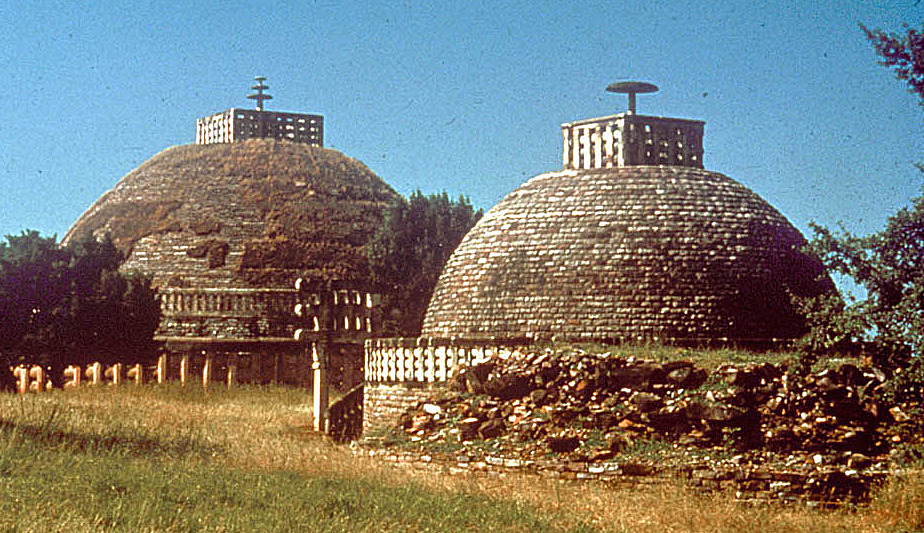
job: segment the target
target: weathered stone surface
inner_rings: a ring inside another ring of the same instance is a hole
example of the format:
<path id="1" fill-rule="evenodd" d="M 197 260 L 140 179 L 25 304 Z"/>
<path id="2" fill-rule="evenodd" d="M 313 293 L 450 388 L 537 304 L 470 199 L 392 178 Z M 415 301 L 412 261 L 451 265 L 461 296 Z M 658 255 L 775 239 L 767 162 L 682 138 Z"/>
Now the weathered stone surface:
<path id="1" fill-rule="evenodd" d="M 292 295 L 237 293 L 233 291 L 290 289 L 297 276 L 323 281 L 363 282 L 368 276 L 363 248 L 381 222 L 387 204 L 399 196 L 363 164 L 334 150 L 283 141 L 256 139 L 233 143 L 177 146 L 161 152 L 124 177 L 85 212 L 63 238 L 64 243 L 88 234 L 99 237 L 109 233 L 116 245 L 127 254 L 121 269 L 149 274 L 164 298 L 165 289 L 225 291 L 181 295 L 161 302 L 165 307 L 158 335 L 162 337 L 236 338 L 291 337 L 294 321 Z"/>
<path id="2" fill-rule="evenodd" d="M 721 174 L 688 167 L 640 166 L 550 173 L 533 178 L 490 210 L 464 239 L 445 266 L 424 321 L 423 332 L 425 336 L 519 336 L 544 339 L 636 339 L 641 338 L 755 341 L 798 336 L 804 321 L 790 305 L 786 290 L 806 296 L 834 287 L 828 278 L 817 281 L 822 267 L 801 252 L 805 239 L 782 215 L 748 188 Z"/>
<path id="3" fill-rule="evenodd" d="M 386 205 L 398 195 L 363 164 L 334 150 L 283 141 L 254 139 L 235 143 L 177 146 L 159 153 L 123 178 L 82 215 L 64 237 L 64 243 L 88 233 L 99 237 L 108 232 L 119 247 L 128 253 L 123 269 L 150 273 L 156 286 L 223 287 L 289 287 L 296 276 L 307 274 L 320 279 L 347 279 L 365 276 L 363 247 L 381 221 Z"/>

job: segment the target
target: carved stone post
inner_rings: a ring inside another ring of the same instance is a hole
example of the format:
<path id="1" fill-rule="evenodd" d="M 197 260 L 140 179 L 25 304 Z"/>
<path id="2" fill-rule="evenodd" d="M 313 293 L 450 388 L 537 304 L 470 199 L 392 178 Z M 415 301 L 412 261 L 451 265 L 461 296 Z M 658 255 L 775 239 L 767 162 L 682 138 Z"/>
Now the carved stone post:
<path id="1" fill-rule="evenodd" d="M 209 386 L 211 380 L 212 370 L 212 360 L 211 356 L 206 356 L 203 367 L 202 372 L 202 382 L 203 388 L 207 390 Z"/>
<path id="2" fill-rule="evenodd" d="M 65 382 L 63 386 L 65 388 L 77 388 L 81 385 L 82 372 L 80 366 L 69 365 L 64 371 L 64 376 Z"/>
<path id="3" fill-rule="evenodd" d="M 167 378 L 168 367 L 167 354 L 162 354 L 158 359 L 156 369 L 156 379 L 158 384 L 164 384 Z"/>
<path id="4" fill-rule="evenodd" d="M 93 386 L 98 385 L 101 383 L 103 376 L 103 371 L 101 363 L 100 364 L 98 361 L 87 367 L 85 371 L 85 375 L 90 381 Z"/>
<path id="5" fill-rule="evenodd" d="M 136 364 L 130 368 L 127 373 L 127 377 L 129 380 L 133 380 L 136 385 L 141 385 L 144 381 L 143 368 L 140 364 Z"/>
<path id="6" fill-rule="evenodd" d="M 104 377 L 111 380 L 111 385 L 117 386 L 122 383 L 122 363 L 115 363 L 115 364 L 107 368 L 104 373 Z"/>
<path id="7" fill-rule="evenodd" d="M 21 365 L 16 367 L 13 371 L 14 376 L 17 381 L 17 390 L 20 394 L 24 394 L 28 391 L 29 383 L 29 372 L 27 368 Z"/>
<path id="8" fill-rule="evenodd" d="M 329 384 L 327 372 L 328 360 L 327 347 L 323 341 L 312 341 L 310 344 L 312 362 L 313 380 L 312 390 L 313 392 L 313 423 L 315 431 L 326 431 L 327 414 L 329 394 Z"/>
<path id="9" fill-rule="evenodd" d="M 185 386 L 188 379 L 189 369 L 189 356 L 185 355 L 181 358 L 180 365 L 180 380 L 181 386 Z"/>

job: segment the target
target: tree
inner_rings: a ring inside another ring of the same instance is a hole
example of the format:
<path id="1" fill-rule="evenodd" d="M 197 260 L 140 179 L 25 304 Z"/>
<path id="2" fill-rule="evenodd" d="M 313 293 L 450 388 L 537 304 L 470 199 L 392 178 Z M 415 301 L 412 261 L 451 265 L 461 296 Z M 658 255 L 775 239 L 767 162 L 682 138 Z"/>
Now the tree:
<path id="1" fill-rule="evenodd" d="M 65 248 L 57 246 L 55 237 L 41 237 L 38 232 L 29 230 L 18 236 L 6 236 L 6 242 L 0 242 L 0 349 L 10 360 L 51 366 L 56 376 L 66 364 L 86 364 L 96 360 L 106 363 L 123 356 L 143 356 L 153 352 L 153 334 L 160 320 L 159 306 L 149 280 L 139 276 L 123 276 L 118 270 L 123 256 L 108 238 L 98 242 L 90 238 L 78 241 Z"/>
<path id="2" fill-rule="evenodd" d="M 815 235 L 811 245 L 827 267 L 851 278 L 866 290 L 865 300 L 847 303 L 833 299 L 817 300 L 807 303 L 812 330 L 805 341 L 814 350 L 837 348 L 859 340 L 868 340 L 878 363 L 889 368 L 907 365 L 910 356 L 920 356 L 924 347 L 924 197 L 913 199 L 910 207 L 903 208 L 889 218 L 884 230 L 865 237 L 858 237 L 842 229 L 837 232 L 813 224 Z M 907 82 L 924 107 L 924 32 L 908 27 L 904 36 L 861 27 L 881 57 L 883 65 L 895 69 L 898 78 Z"/>
<path id="3" fill-rule="evenodd" d="M 920 104 L 924 107 L 924 32 L 905 26 L 905 35 L 887 33 L 879 29 L 871 30 L 864 26 L 860 25 L 882 59 L 880 63 L 885 66 L 895 69 L 897 77 L 909 84 L 911 92 L 917 94 L 921 100 Z"/>
<path id="4" fill-rule="evenodd" d="M 366 248 L 375 283 L 383 293 L 383 307 L 385 314 L 383 333 L 387 335 L 418 336 L 420 332 L 425 312 L 442 269 L 451 254 L 471 228 L 483 214 L 481 210 L 475 211 L 465 196 L 453 202 L 446 193 L 425 196 L 418 190 L 406 200 L 402 198 L 390 206 L 383 224 Z"/>

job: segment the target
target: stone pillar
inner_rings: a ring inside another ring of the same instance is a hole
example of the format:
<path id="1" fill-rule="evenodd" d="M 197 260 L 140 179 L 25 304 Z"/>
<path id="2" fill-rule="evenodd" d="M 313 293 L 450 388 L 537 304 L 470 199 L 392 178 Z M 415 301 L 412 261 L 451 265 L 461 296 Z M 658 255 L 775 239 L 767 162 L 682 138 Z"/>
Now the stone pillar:
<path id="1" fill-rule="evenodd" d="M 29 385 L 29 372 L 27 368 L 23 366 L 17 366 L 13 371 L 14 376 L 17 381 L 17 390 L 20 394 L 24 394 L 28 391 Z"/>
<path id="2" fill-rule="evenodd" d="M 204 362 L 202 372 L 202 382 L 203 388 L 207 390 L 209 386 L 211 380 L 212 370 L 212 357 L 207 355 Z"/>
<path id="3" fill-rule="evenodd" d="M 128 379 L 133 380 L 136 385 L 140 385 L 144 382 L 143 372 L 143 368 L 140 364 L 136 364 L 128 370 L 127 375 Z"/>
<path id="4" fill-rule="evenodd" d="M 327 347 L 324 342 L 312 341 L 310 344 L 312 362 L 313 378 L 312 390 L 313 394 L 313 423 L 315 431 L 326 431 L 327 414 L 329 391 L 329 387 L 327 371 Z"/>
<path id="5" fill-rule="evenodd" d="M 591 135 L 591 144 L 593 153 L 592 160 L 592 168 L 603 168 L 603 157 L 604 145 L 602 132 L 599 124 L 595 126 Z"/>
<path id="6" fill-rule="evenodd" d="M 162 384 L 166 382 L 168 375 L 168 362 L 166 354 L 162 354 L 158 359 L 156 369 L 156 379 L 158 384 Z"/>
<path id="7" fill-rule="evenodd" d="M 88 366 L 85 372 L 86 377 L 89 379 L 92 385 L 98 385 L 101 381 L 103 377 L 103 372 L 101 363 L 95 361 L 92 365 Z"/>
<path id="8" fill-rule="evenodd" d="M 570 126 L 562 126 L 562 159 L 563 169 L 567 170 L 571 168 L 571 151 L 572 149 L 571 130 Z"/>
<path id="9" fill-rule="evenodd" d="M 69 365 L 64 371 L 64 377 L 65 381 L 62 388 L 77 388 L 81 385 L 82 371 L 79 366 Z"/>
<path id="10" fill-rule="evenodd" d="M 183 355 L 180 362 L 180 380 L 181 386 L 185 386 L 188 379 L 189 368 L 189 364 L 190 360 L 188 355 Z"/>

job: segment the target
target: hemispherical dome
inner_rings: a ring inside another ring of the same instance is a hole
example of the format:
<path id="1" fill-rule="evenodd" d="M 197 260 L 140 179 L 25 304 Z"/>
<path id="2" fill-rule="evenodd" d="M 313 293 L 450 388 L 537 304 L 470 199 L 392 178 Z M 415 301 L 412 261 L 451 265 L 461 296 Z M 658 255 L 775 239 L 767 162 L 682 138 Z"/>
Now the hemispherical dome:
<path id="1" fill-rule="evenodd" d="M 317 279 L 350 280 L 366 276 L 363 248 L 382 218 L 385 207 L 398 195 L 363 164 L 336 151 L 310 145 L 271 140 L 254 139 L 234 143 L 178 146 L 162 151 L 123 178 L 82 215 L 65 236 L 63 243 L 90 233 L 98 238 L 107 232 L 127 256 L 123 268 L 148 273 L 157 287 L 290 287 L 295 276 L 306 274 Z"/>
<path id="2" fill-rule="evenodd" d="M 467 235 L 445 266 L 422 325 L 424 336 L 484 337 L 489 336 L 599 340 L 661 339 L 666 340 L 764 340 L 795 337 L 803 331 L 803 319 L 792 307 L 790 295 L 815 295 L 834 287 L 820 264 L 800 251 L 806 240 L 779 212 L 745 186 L 723 175 L 689 166 L 630 166 L 624 167 L 547 173 L 530 180 L 491 209 Z"/>

